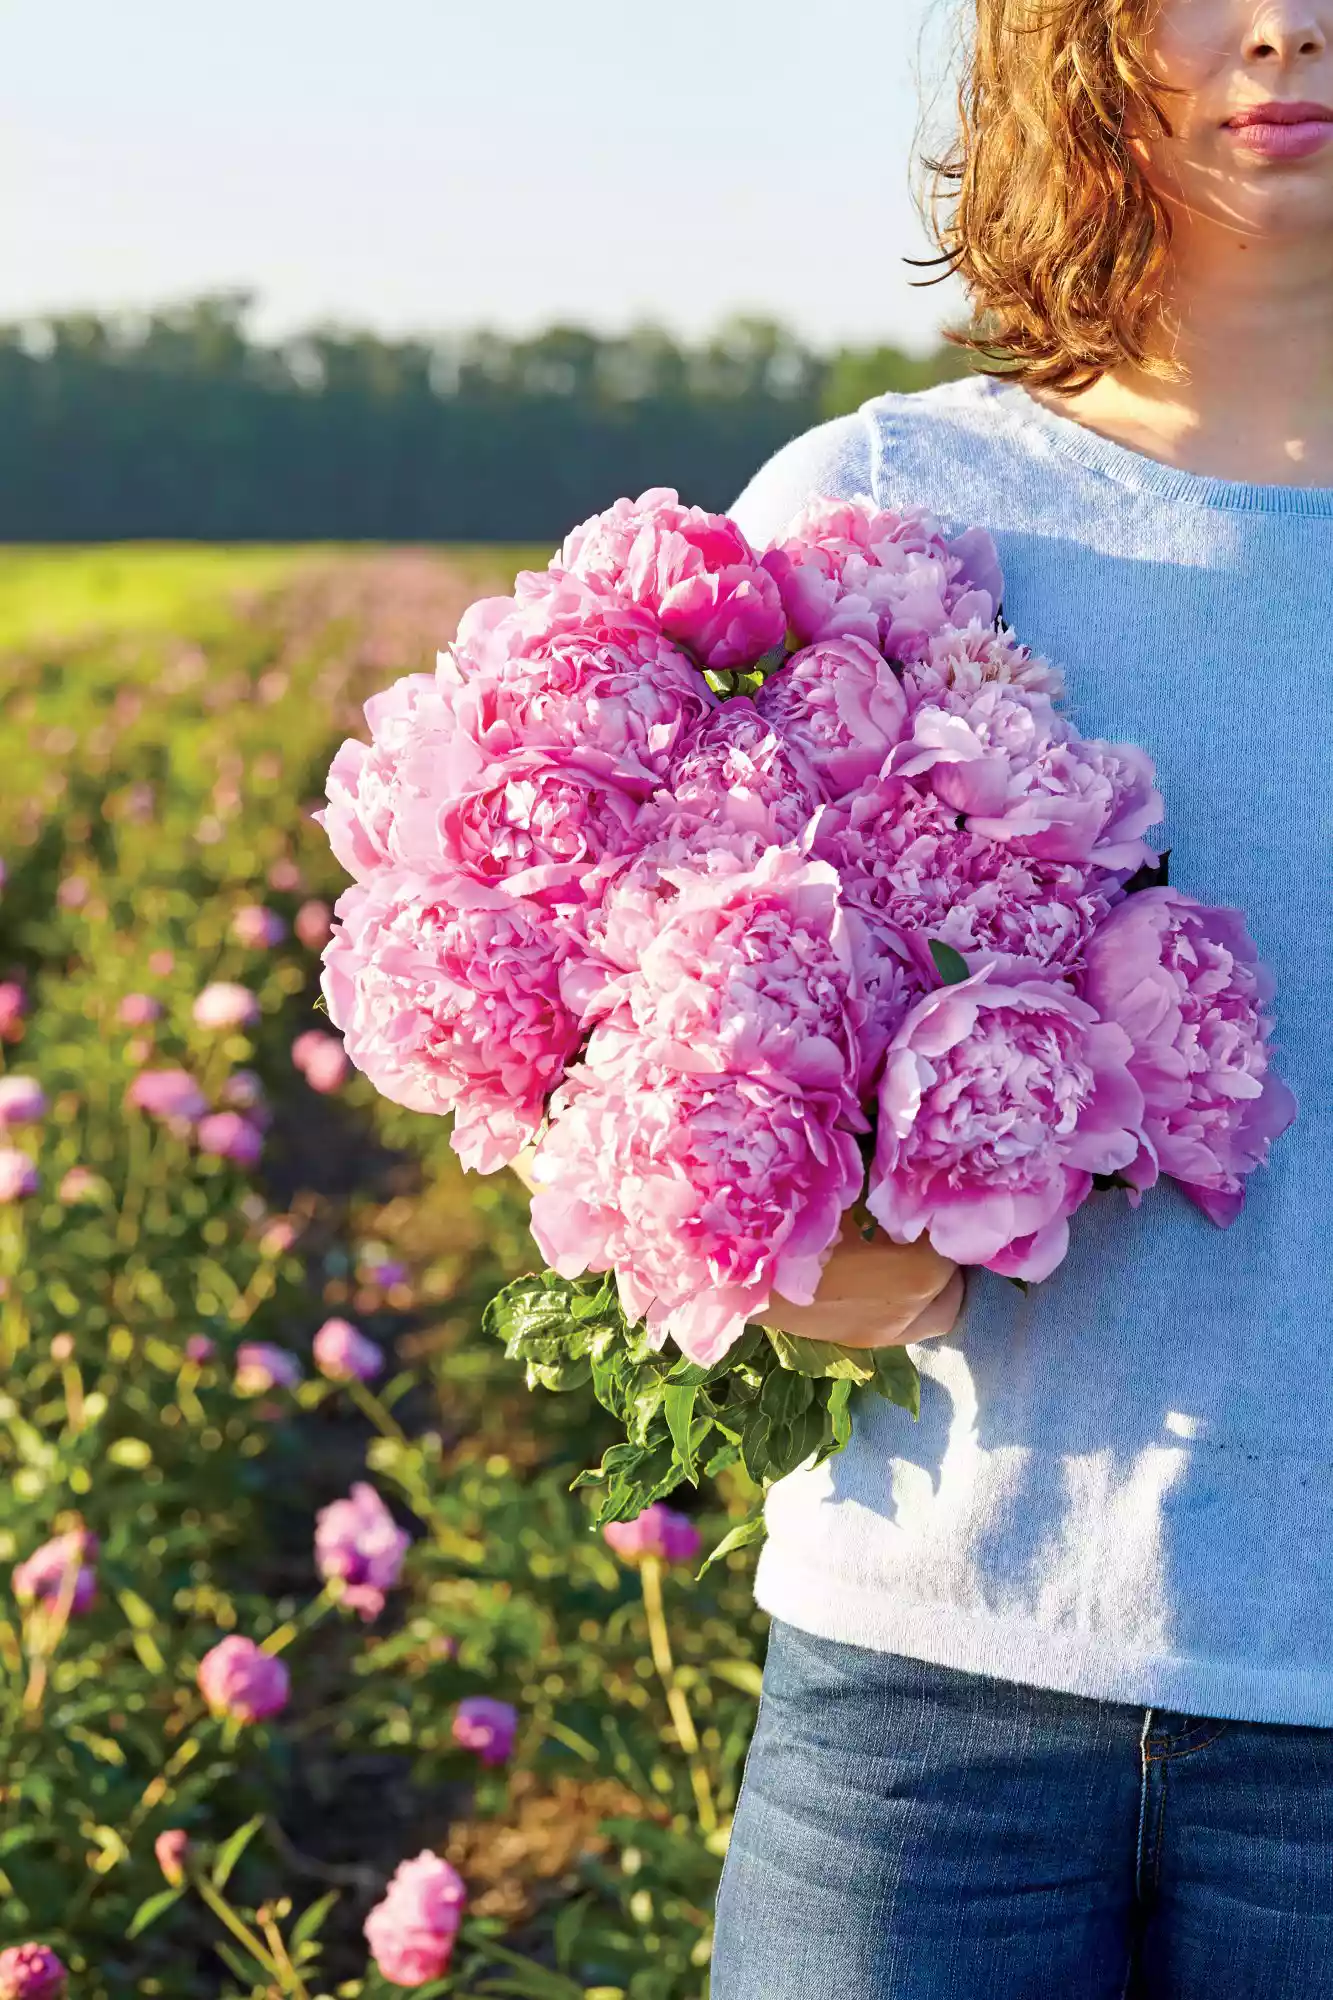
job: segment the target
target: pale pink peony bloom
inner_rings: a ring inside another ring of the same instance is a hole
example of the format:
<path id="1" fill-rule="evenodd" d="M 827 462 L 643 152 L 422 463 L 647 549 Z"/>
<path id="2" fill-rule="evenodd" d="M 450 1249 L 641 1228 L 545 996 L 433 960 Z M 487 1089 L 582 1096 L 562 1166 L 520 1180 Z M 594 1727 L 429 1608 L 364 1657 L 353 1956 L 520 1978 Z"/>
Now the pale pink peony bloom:
<path id="1" fill-rule="evenodd" d="M 553 907 L 595 904 L 620 860 L 644 844 L 642 786 L 626 790 L 614 761 L 598 752 L 529 750 L 491 761 L 468 740 L 459 740 L 453 773 L 435 801 L 410 815 L 403 844 L 412 851 L 413 865 L 434 878 L 448 880 L 457 875 L 503 890 L 509 897 L 534 899 Z"/>
<path id="2" fill-rule="evenodd" d="M 47 1104 L 45 1093 L 35 1078 L 17 1075 L 0 1077 L 0 1131 L 21 1126 L 39 1123 L 46 1116 Z"/>
<path id="3" fill-rule="evenodd" d="M 645 834 L 659 839 L 665 832 L 707 829 L 710 834 L 749 832 L 771 842 L 798 841 L 823 798 L 819 780 L 793 744 L 762 716 L 749 696 L 731 698 L 700 730 L 651 808 Z"/>
<path id="4" fill-rule="evenodd" d="M 0 1039 L 13 1040 L 20 1036 L 28 1004 L 26 991 L 22 983 L 16 980 L 0 981 Z"/>
<path id="5" fill-rule="evenodd" d="M 0 1953 L 0 2000 L 60 2000 L 66 1991 L 67 1971 L 59 1957 L 49 1946 L 36 1942 L 27 1942 L 7 1948 Z"/>
<path id="6" fill-rule="evenodd" d="M 208 1111 L 207 1101 L 192 1077 L 181 1068 L 166 1068 L 158 1070 L 144 1071 L 134 1078 L 126 1094 L 126 1103 L 177 1129 L 191 1126 Z"/>
<path id="7" fill-rule="evenodd" d="M 67 1170 L 57 1188 L 57 1199 L 66 1206 L 89 1204 L 100 1205 L 109 1200 L 111 1193 L 109 1185 L 103 1177 L 87 1167 L 77 1165 Z"/>
<path id="8" fill-rule="evenodd" d="M 736 524 L 726 517 L 681 505 L 674 489 L 651 489 L 633 501 L 626 498 L 572 530 L 553 566 L 592 582 L 655 615 L 664 631 L 715 670 L 750 665 L 783 640 L 786 622 L 778 590 Z"/>
<path id="9" fill-rule="evenodd" d="M 579 1041 L 578 1023 L 561 992 L 561 959 L 568 947 L 539 908 L 464 877 L 432 882 L 409 876 L 383 875 L 374 884 L 349 888 L 338 905 L 339 926 L 325 955 L 324 990 L 331 1019 L 344 1031 L 347 1054 L 385 1096 L 414 1110 L 456 1114 L 452 1144 L 468 1168 L 489 1173 L 508 1163 L 535 1136 L 546 1101 Z"/>
<path id="10" fill-rule="evenodd" d="M 36 1167 L 26 1155 L 14 1148 L 0 1147 L 0 1204 L 11 1203 L 35 1194 L 40 1184 Z"/>
<path id="11" fill-rule="evenodd" d="M 1140 1186 L 1150 1186 L 1158 1170 L 1175 1178 L 1212 1221 L 1225 1228 L 1244 1207 L 1244 1177 L 1266 1162 L 1271 1143 L 1293 1123 L 1298 1107 L 1271 1064 L 1273 982 L 1237 910 L 1208 908 L 1166 887 L 1131 895 L 1105 922 L 1089 945 L 1081 990 L 1102 1016 L 1124 1028 L 1134 1048 L 1130 1070 L 1146 1097 L 1145 1146 L 1126 1176 Z"/>
<path id="12" fill-rule="evenodd" d="M 355 878 L 362 881 L 380 867 L 404 865 L 399 824 L 406 808 L 440 797 L 443 754 L 456 729 L 453 716 L 430 674 L 414 674 L 401 679 L 366 702 L 365 713 L 372 739 L 369 746 L 353 738 L 343 743 L 333 762 L 327 782 L 328 807 L 315 815 L 341 865 Z"/>
<path id="13" fill-rule="evenodd" d="M 876 649 L 860 639 L 852 637 L 816 643 L 793 656 L 786 666 L 767 678 L 755 698 L 756 710 L 796 749 L 819 778 L 827 798 L 836 800 L 874 777 L 907 729 L 908 701 L 897 675 Z"/>
<path id="14" fill-rule="evenodd" d="M 1091 1007 L 1062 985 L 986 971 L 929 995 L 912 1008 L 889 1048 L 879 1091 L 879 1124 L 867 1206 L 894 1241 L 913 1242 L 925 1233 L 942 1256 L 1035 1283 L 1057 1267 L 1068 1249 L 1068 1219 L 1091 1192 L 1095 1176 L 1116 1174 L 1134 1161 L 1142 1147 L 1143 1094 L 1127 1069 L 1132 1049 L 1124 1030 L 1099 1020 Z"/>
<path id="15" fill-rule="evenodd" d="M 532 1232 L 547 1262 L 563 1277 L 615 1269 L 622 1304 L 631 1323 L 644 1319 L 659 1338 L 672 1337 L 692 1361 L 712 1365 L 739 1339 L 750 1319 L 761 1319 L 774 1291 L 795 1303 L 812 1303 L 825 1262 L 840 1233 L 843 1212 L 861 1193 L 864 1171 L 856 1138 L 845 1126 L 845 1094 L 710 1070 L 710 1051 L 699 1051 L 696 1069 L 646 1060 L 638 1036 L 610 1026 L 594 1031 L 585 1061 L 574 1068 L 552 1101 L 552 1121 L 535 1154 Z"/>
<path id="16" fill-rule="evenodd" d="M 224 981 L 211 984 L 201 991 L 193 1005 L 193 1019 L 198 1026 L 211 1030 L 222 1030 L 252 1025 L 259 1017 L 259 1006 L 255 995 L 247 988 L 237 983 Z"/>
<path id="17" fill-rule="evenodd" d="M 173 1887 L 180 1887 L 185 1879 L 185 1864 L 191 1848 L 189 1837 L 184 1829 L 174 1827 L 159 1834 L 154 1842 L 154 1852 L 160 1869 L 167 1883 Z"/>
<path id="18" fill-rule="evenodd" d="M 298 1387 L 303 1377 L 298 1359 L 286 1349 L 270 1343 L 251 1342 L 241 1344 L 236 1351 L 234 1385 L 236 1393 L 248 1397 L 266 1394 L 278 1386 L 290 1390 Z"/>
<path id="19" fill-rule="evenodd" d="M 163 1014 L 162 1004 L 150 995 L 139 993 L 132 993 L 121 998 L 117 1012 L 120 1023 L 131 1028 L 141 1028 L 154 1024 Z"/>
<path id="20" fill-rule="evenodd" d="M 518 1726 L 518 1713 L 512 1705 L 494 1698 L 479 1695 L 465 1698 L 458 1704 L 451 1727 L 452 1738 L 461 1747 L 476 1752 L 484 1764 L 497 1765 L 507 1760 L 512 1753 Z"/>
<path id="21" fill-rule="evenodd" d="M 788 623 L 800 644 L 856 636 L 892 659 L 914 659 L 947 625 L 991 624 L 1003 590 L 994 544 L 984 531 L 975 529 L 949 542 L 936 518 L 918 508 L 900 515 L 879 509 L 865 496 L 849 500 L 815 499 L 795 518 L 781 541 L 762 558 L 778 585 Z"/>
<path id="22" fill-rule="evenodd" d="M 350 1072 L 351 1066 L 342 1038 L 317 1030 L 306 1030 L 294 1040 L 291 1051 L 293 1063 L 311 1088 L 321 1094 L 332 1094 L 342 1086 Z"/>
<path id="23" fill-rule="evenodd" d="M 245 948 L 258 950 L 273 947 L 287 936 L 287 925 L 278 913 L 262 905 L 247 905 L 238 910 L 233 917 L 231 928 L 233 938 Z"/>
<path id="24" fill-rule="evenodd" d="M 328 904 L 320 900 L 311 899 L 303 903 L 297 912 L 294 922 L 295 934 L 302 945 L 313 951 L 320 951 L 328 941 L 332 927 L 332 913 Z"/>
<path id="25" fill-rule="evenodd" d="M 968 695 L 991 683 L 1002 683 L 1057 702 L 1064 694 L 1064 676 L 1059 669 L 1018 642 L 1012 630 L 975 619 L 963 627 L 950 626 L 930 638 L 923 652 L 905 667 L 902 686 L 912 708 L 927 702 L 938 702 L 950 695 Z"/>
<path id="26" fill-rule="evenodd" d="M 320 1327 L 313 1339 L 313 1356 L 320 1371 L 326 1378 L 336 1381 L 357 1380 L 367 1384 L 382 1372 L 385 1358 L 379 1346 L 348 1321 L 332 1317 Z"/>
<path id="27" fill-rule="evenodd" d="M 59 1535 L 46 1542 L 13 1570 L 12 1583 L 16 1598 L 22 1605 L 58 1603 L 66 1592 L 70 1593 L 70 1615 L 84 1615 L 95 1601 L 97 1589 L 95 1563 L 98 1551 L 97 1539 L 86 1529 L 76 1528 Z"/>
<path id="28" fill-rule="evenodd" d="M 315 1540 L 316 1567 L 326 1582 L 337 1580 L 343 1584 L 340 1601 L 369 1622 L 383 1610 L 387 1591 L 399 1583 L 403 1561 L 410 1544 L 410 1536 L 398 1526 L 378 1493 L 364 1481 L 353 1484 L 349 1497 L 331 1503 L 317 1512 Z"/>
<path id="29" fill-rule="evenodd" d="M 466 1902 L 465 1883 L 449 1863 L 433 1853 L 425 1852 L 400 1864 L 389 1883 L 384 1899 L 369 1912 L 363 1930 L 379 1974 L 391 1983 L 405 1987 L 423 1986 L 441 1978 L 447 1969 Z"/>
<path id="30" fill-rule="evenodd" d="M 264 1140 L 261 1130 L 239 1112 L 227 1110 L 213 1113 L 203 1118 L 196 1127 L 196 1138 L 200 1149 L 244 1170 L 254 1169 L 262 1155 Z"/>
<path id="31" fill-rule="evenodd" d="M 281 1711 L 289 1698 L 290 1684 L 287 1668 L 280 1659 L 262 1651 L 251 1639 L 232 1634 L 213 1647 L 201 1660 L 196 1681 L 212 1714 L 246 1724 L 264 1721 Z"/>
<path id="32" fill-rule="evenodd" d="M 702 1546 L 702 1536 L 691 1520 L 656 1501 L 630 1520 L 607 1523 L 603 1531 L 606 1542 L 626 1563 L 654 1557 L 669 1564 L 690 1565 L 697 1559 Z"/>

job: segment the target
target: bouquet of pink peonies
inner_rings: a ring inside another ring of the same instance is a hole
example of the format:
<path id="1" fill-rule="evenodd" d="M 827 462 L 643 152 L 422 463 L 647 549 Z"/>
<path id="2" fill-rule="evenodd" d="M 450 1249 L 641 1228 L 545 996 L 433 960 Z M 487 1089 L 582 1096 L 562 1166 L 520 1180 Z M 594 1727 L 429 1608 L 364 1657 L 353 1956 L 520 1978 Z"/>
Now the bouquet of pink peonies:
<path id="1" fill-rule="evenodd" d="M 1164 809 L 1143 750 L 1081 737 L 1061 706 L 1060 676 L 1004 626 L 996 551 L 981 529 L 950 540 L 928 514 L 879 511 L 869 500 L 816 501 L 762 554 L 731 523 L 654 490 L 575 529 L 546 572 L 520 574 L 513 595 L 474 604 L 433 674 L 410 675 L 367 704 L 371 743 L 347 742 L 331 767 L 323 826 L 351 875 L 324 958 L 326 1002 L 352 1061 L 396 1103 L 454 1116 L 453 1143 L 466 1166 L 491 1173 L 531 1147 L 532 1232 L 550 1267 L 501 1294 L 490 1320 L 536 1384 L 559 1388 L 590 1380 L 627 1432 L 599 1469 L 603 1519 L 630 1517 L 684 1480 L 739 1459 L 761 1484 L 846 1441 L 858 1384 L 916 1409 L 917 1374 L 903 1349 L 858 1354 L 790 1340 L 763 1324 L 773 1296 L 808 1304 L 847 1218 L 1025 1283 L 1046 1277 L 1066 1254 L 1070 1216 L 1098 1190 L 1137 1200 L 1165 1173 L 1223 1225 L 1295 1107 L 1269 1063 L 1271 985 L 1238 912 L 1205 908 L 1166 884 L 1166 859 L 1145 841 Z"/>

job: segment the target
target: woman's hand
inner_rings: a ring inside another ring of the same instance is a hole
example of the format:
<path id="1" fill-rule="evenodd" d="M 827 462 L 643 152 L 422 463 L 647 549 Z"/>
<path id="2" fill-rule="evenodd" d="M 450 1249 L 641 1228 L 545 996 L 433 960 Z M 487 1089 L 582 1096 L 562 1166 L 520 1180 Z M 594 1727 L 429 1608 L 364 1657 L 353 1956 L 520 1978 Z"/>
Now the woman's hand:
<path id="1" fill-rule="evenodd" d="M 953 1330 L 963 1303 L 964 1279 L 960 1269 L 934 1251 L 924 1238 L 911 1245 L 894 1244 L 880 1231 L 867 1243 L 849 1213 L 844 1219 L 841 1236 L 825 1267 L 814 1303 L 803 1307 L 774 1294 L 762 1320 L 791 1336 L 859 1348 L 900 1345 L 942 1336 Z M 512 1162 L 513 1170 L 530 1191 L 533 1149 L 527 1148 Z"/>

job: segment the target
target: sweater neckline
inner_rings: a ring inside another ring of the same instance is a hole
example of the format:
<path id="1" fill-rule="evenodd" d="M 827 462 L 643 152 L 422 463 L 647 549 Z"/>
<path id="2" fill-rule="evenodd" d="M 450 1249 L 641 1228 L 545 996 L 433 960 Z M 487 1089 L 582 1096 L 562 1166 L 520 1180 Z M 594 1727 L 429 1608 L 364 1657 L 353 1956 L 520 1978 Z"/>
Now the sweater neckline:
<path id="1" fill-rule="evenodd" d="M 1333 516 L 1333 487 L 1305 487 L 1231 480 L 1185 471 L 1128 448 L 1047 407 L 1031 396 L 1020 384 L 985 376 L 986 393 L 1022 427 L 1040 432 L 1062 453 L 1130 488 L 1188 504 L 1228 510 L 1310 516 Z"/>

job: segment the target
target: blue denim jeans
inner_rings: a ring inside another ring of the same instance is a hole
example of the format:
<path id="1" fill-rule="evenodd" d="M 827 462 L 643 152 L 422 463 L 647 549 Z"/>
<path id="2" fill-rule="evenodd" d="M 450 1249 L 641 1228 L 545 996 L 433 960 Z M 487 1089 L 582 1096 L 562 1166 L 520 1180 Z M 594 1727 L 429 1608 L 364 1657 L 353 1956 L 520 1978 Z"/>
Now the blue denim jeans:
<path id="1" fill-rule="evenodd" d="M 1329 2000 L 1333 1993 L 1333 1730 L 1221 1721 L 1081 1699 L 830 1642 L 774 1625 L 760 1713 L 720 1893 L 711 2000 L 1230 2000 Z"/>

